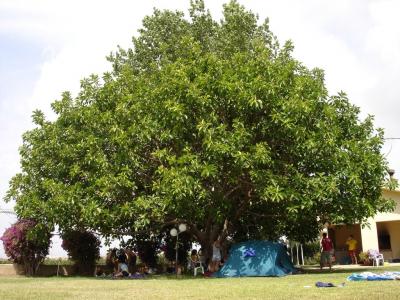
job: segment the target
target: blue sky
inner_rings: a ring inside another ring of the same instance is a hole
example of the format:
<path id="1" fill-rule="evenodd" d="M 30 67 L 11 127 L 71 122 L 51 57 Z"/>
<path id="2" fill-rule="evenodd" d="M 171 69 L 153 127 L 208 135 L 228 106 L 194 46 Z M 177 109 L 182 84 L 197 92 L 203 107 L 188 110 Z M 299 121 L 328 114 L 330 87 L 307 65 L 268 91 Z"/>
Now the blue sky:
<path id="1" fill-rule="evenodd" d="M 104 1 L 85 0 L 0 0 L 0 167 L 0 198 L 4 197 L 10 178 L 19 171 L 18 148 L 22 141 L 21 134 L 32 126 L 30 119 L 33 109 L 41 109 L 52 119 L 50 103 L 59 97 L 66 89 L 76 95 L 80 80 L 92 73 L 102 73 L 110 67 L 104 58 L 119 45 L 126 48 L 131 46 L 131 37 L 136 34 L 144 16 L 151 13 L 153 7 L 175 9 L 186 11 L 190 0 L 129 1 L 125 0 Z M 325 70 L 327 87 L 332 95 L 342 90 L 348 93 L 351 102 L 361 107 L 363 117 L 369 114 L 376 115 L 376 125 L 384 128 L 387 137 L 400 137 L 399 109 L 400 87 L 399 81 L 400 75 L 400 0 L 338 0 L 334 1 L 306 0 L 299 1 L 293 0 L 241 0 L 243 5 L 259 15 L 261 20 L 269 16 L 272 30 L 282 42 L 290 38 L 295 44 L 294 56 L 309 67 L 319 67 Z M 389 140 L 383 150 L 392 168 L 400 174 L 400 141 Z M 216 19 L 221 19 L 222 0 L 206 0 L 206 5 Z M 0 214 L 0 235 L 13 220 Z M 57 245 L 51 252 L 52 256 L 64 255 Z M 0 208 L 11 208 L 13 204 L 0 201 Z M 0 258 L 5 256 L 0 246 Z"/>

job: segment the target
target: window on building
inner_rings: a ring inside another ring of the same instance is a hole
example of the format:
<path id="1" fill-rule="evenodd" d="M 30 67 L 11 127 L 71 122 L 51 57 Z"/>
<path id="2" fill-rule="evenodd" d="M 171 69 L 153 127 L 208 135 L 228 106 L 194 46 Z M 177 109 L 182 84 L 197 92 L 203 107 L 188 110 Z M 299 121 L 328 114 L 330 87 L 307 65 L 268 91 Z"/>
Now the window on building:
<path id="1" fill-rule="evenodd" d="M 382 250 L 390 250 L 391 248 L 390 235 L 386 233 L 380 233 L 382 234 L 378 234 L 378 239 L 379 249 Z"/>

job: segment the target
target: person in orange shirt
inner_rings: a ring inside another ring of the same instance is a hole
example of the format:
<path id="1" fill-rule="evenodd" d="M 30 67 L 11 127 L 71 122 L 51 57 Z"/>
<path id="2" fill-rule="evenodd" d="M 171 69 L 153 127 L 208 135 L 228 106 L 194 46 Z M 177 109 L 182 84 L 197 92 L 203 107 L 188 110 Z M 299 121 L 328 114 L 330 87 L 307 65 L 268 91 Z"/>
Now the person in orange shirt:
<path id="1" fill-rule="evenodd" d="M 357 248 L 357 242 L 354 238 L 353 235 L 350 235 L 347 240 L 346 243 L 346 244 L 348 248 L 348 255 L 350 256 L 352 264 L 357 264 L 356 250 Z"/>

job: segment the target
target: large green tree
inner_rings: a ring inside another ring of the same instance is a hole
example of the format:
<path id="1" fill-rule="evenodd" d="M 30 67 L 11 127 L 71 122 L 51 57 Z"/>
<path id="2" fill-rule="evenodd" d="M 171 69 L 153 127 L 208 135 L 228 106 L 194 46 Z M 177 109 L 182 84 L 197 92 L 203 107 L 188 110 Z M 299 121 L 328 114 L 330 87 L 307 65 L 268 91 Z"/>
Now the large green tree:
<path id="1" fill-rule="evenodd" d="M 379 211 L 390 209 L 392 203 L 381 198 L 381 187 L 388 165 L 380 152 L 383 141 L 383 132 L 374 128 L 372 116 L 360 121 L 358 108 L 351 104 L 343 92 L 330 97 L 324 84 L 324 72 L 319 69 L 309 69 L 292 56 L 293 45 L 290 41 L 281 46 L 269 29 L 268 20 L 260 25 L 256 16 L 234 1 L 223 6 L 223 20 L 215 22 L 201 1 L 192 1 L 188 18 L 181 12 L 154 10 L 153 15 L 146 17 L 131 50 L 119 49 L 108 57 L 113 69 L 101 77 L 93 75 L 83 80 L 79 94 L 74 100 L 67 91 L 51 105 L 58 118 L 50 123 L 40 111 L 34 111 L 33 118 L 36 128 L 25 133 L 20 151 L 22 171 L 12 179 L 7 199 L 17 199 L 16 210 L 19 216 L 59 225 L 62 231 L 82 228 L 94 230 L 108 236 L 150 233 L 180 222 L 185 222 L 194 238 L 207 249 L 216 236 L 229 236 L 238 240 L 250 238 L 276 238 L 282 235 L 298 240 L 306 240 L 313 237 L 324 222 L 345 223 L 362 222 Z"/>

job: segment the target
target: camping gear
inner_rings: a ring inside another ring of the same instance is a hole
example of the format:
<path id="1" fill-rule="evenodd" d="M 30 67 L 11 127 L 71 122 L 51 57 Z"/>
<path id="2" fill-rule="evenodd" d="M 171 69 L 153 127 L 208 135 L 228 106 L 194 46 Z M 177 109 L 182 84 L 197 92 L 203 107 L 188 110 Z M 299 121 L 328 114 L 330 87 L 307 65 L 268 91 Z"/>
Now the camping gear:
<path id="1" fill-rule="evenodd" d="M 319 288 L 332 287 L 344 287 L 345 285 L 345 283 L 342 283 L 338 285 L 336 285 L 332 283 L 328 282 L 328 283 L 317 281 L 319 282 L 316 282 L 315 286 Z"/>
<path id="2" fill-rule="evenodd" d="M 332 283 L 318 282 L 315 283 L 316 287 L 334 287 L 336 286 Z"/>
<path id="3" fill-rule="evenodd" d="M 233 245 L 230 250 L 228 259 L 220 270 L 212 275 L 215 277 L 231 277 L 254 276 L 284 276 L 292 273 L 296 271 L 286 251 L 286 247 L 283 244 L 269 241 L 248 241 Z"/>
<path id="4" fill-rule="evenodd" d="M 347 277 L 348 282 L 349 281 L 367 281 L 365 280 L 372 281 L 394 280 L 400 278 L 400 272 L 385 272 L 381 274 L 378 274 L 370 272 L 364 272 L 360 273 L 354 273 Z"/>

